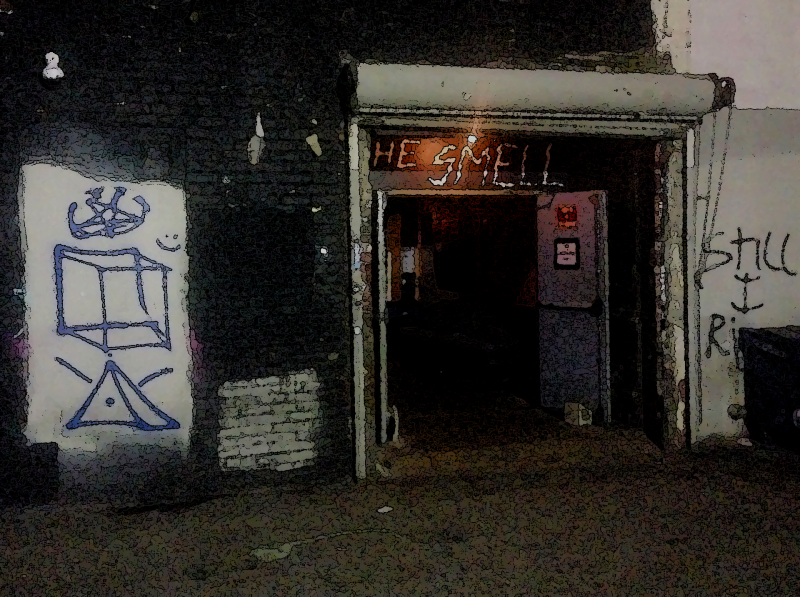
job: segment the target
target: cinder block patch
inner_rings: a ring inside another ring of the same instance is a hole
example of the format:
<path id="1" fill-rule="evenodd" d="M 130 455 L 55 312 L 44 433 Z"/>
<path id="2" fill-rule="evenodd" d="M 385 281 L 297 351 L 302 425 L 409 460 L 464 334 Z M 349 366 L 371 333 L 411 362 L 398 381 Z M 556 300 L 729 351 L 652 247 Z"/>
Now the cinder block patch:
<path id="1" fill-rule="evenodd" d="M 246 381 L 232 381 L 224 384 L 217 390 L 221 403 L 218 455 L 222 470 L 238 470 L 269 469 L 282 471 L 312 465 L 317 455 L 314 438 L 315 432 L 321 426 L 319 398 L 317 393 L 320 386 L 314 370 L 306 370 L 284 376 L 277 376 Z"/>

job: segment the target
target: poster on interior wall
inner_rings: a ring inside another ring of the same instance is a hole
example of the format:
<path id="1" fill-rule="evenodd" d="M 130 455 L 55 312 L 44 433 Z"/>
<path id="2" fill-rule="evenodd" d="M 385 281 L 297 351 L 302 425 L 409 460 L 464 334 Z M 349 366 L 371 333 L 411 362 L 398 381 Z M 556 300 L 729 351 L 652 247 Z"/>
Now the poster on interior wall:
<path id="1" fill-rule="evenodd" d="M 369 158 L 370 184 L 377 190 L 412 188 L 452 190 L 522 190 L 560 192 L 567 190 L 566 174 L 552 170 L 551 164 L 563 164 L 566 156 L 559 154 L 558 145 L 541 138 L 522 138 L 493 134 L 458 133 L 446 136 L 407 135 L 403 136 L 379 135 L 372 138 Z"/>
<path id="2" fill-rule="evenodd" d="M 192 413 L 188 316 L 186 310 L 188 259 L 186 252 L 186 211 L 183 191 L 162 183 L 135 183 L 94 180 L 73 171 L 47 164 L 35 164 L 22 167 L 20 191 L 25 269 L 26 324 L 29 352 L 27 366 L 28 416 L 26 434 L 31 442 L 56 442 L 64 450 L 95 450 L 117 442 L 152 443 L 186 449 Z"/>
<path id="3" fill-rule="evenodd" d="M 578 214 L 577 205 L 571 204 L 561 204 L 556 206 L 557 224 L 557 230 L 573 230 L 577 228 Z"/>

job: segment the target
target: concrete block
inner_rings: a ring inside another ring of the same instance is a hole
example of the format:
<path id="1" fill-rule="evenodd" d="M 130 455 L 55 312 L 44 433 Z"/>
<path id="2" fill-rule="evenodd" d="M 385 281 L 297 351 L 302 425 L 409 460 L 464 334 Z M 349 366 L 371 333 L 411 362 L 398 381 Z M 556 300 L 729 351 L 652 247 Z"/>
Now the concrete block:
<path id="1" fill-rule="evenodd" d="M 311 411 L 302 411 L 298 412 L 295 412 L 288 415 L 291 421 L 310 421 L 318 418 L 318 413 Z"/>
<path id="2" fill-rule="evenodd" d="M 271 432 L 273 429 L 273 425 L 269 424 L 264 425 L 253 425 L 248 427 L 234 428 L 223 428 L 218 435 L 220 439 L 225 441 L 234 442 L 240 438 L 250 436 L 262 435 Z"/>
<path id="3" fill-rule="evenodd" d="M 256 461 L 258 456 L 252 455 L 250 456 L 243 457 L 240 459 L 239 468 L 242 469 L 253 469 L 257 467 Z"/>
<path id="4" fill-rule="evenodd" d="M 220 461 L 224 461 L 226 458 L 233 457 L 241 456 L 240 449 L 241 451 L 240 445 L 232 445 L 222 445 L 218 446 L 218 457 Z"/>
<path id="5" fill-rule="evenodd" d="M 239 418 L 264 415 L 273 413 L 273 407 L 262 405 L 260 406 L 254 406 L 246 409 L 238 407 L 224 407 L 221 412 L 221 415 L 225 418 L 235 419 Z"/>
<path id="6" fill-rule="evenodd" d="M 303 462 L 293 462 L 291 463 L 285 463 L 274 465 L 273 464 L 272 468 L 277 471 L 284 471 L 291 470 L 297 468 L 307 463 Z"/>
<path id="7" fill-rule="evenodd" d="M 269 394 L 265 396 L 247 395 L 227 398 L 223 403 L 223 408 L 235 408 L 248 409 L 260 406 L 272 404 L 275 395 Z"/>
<path id="8" fill-rule="evenodd" d="M 299 410 L 298 405 L 295 403 L 289 402 L 287 403 L 276 404 L 274 407 L 274 415 L 281 415 L 285 416 L 291 413 L 298 412 Z"/>
<path id="9" fill-rule="evenodd" d="M 261 444 L 265 444 L 282 446 L 292 442 L 296 441 L 296 433 L 266 433 L 268 434 L 246 436 L 238 439 L 235 444 L 229 440 L 224 440 L 226 445 L 232 447 L 236 447 L 243 449 L 249 448 Z"/>
<path id="10" fill-rule="evenodd" d="M 310 401 L 306 402 L 299 402 L 295 403 L 295 410 L 298 411 L 313 413 L 315 416 L 319 416 L 319 403 L 316 401 Z"/>
<path id="11" fill-rule="evenodd" d="M 243 397 L 247 396 L 260 397 L 266 397 L 273 396 L 280 386 L 276 385 L 258 386 L 254 385 L 252 386 L 229 388 L 221 388 L 218 392 L 218 396 L 224 398 Z"/>
<path id="12" fill-rule="evenodd" d="M 224 418 L 220 420 L 220 426 L 225 429 L 239 429 L 284 422 L 287 421 L 288 416 L 284 415 L 267 414 L 253 417 L 233 418 Z"/>
<path id="13" fill-rule="evenodd" d="M 275 433 L 292 432 L 301 433 L 310 431 L 312 427 L 312 421 L 295 421 L 276 424 L 272 426 L 272 431 Z"/>
<path id="14" fill-rule="evenodd" d="M 309 442 L 296 442 L 298 445 L 303 444 L 309 446 L 309 449 L 305 449 L 297 451 L 291 451 L 286 453 L 276 454 L 269 457 L 275 463 L 294 462 L 315 458 L 317 454 L 316 450 L 310 449 L 313 447 L 313 443 Z"/>
<path id="15" fill-rule="evenodd" d="M 243 447 L 239 449 L 241 457 L 258 456 L 266 454 L 274 451 L 273 448 L 273 444 L 267 443 L 259 443 L 245 448 Z"/>
<path id="16" fill-rule="evenodd" d="M 284 391 L 276 391 L 271 394 L 272 402 L 278 404 L 289 403 L 295 401 L 295 393 L 288 391 L 282 390 Z"/>
<path id="17" fill-rule="evenodd" d="M 239 381 L 235 382 L 225 382 L 221 387 L 221 389 L 229 390 L 232 389 L 237 389 L 250 387 L 251 385 L 249 381 Z"/>
<path id="18" fill-rule="evenodd" d="M 308 372 L 304 372 L 295 374 L 290 377 L 290 383 L 295 383 L 308 382 L 312 381 L 311 376 Z"/>

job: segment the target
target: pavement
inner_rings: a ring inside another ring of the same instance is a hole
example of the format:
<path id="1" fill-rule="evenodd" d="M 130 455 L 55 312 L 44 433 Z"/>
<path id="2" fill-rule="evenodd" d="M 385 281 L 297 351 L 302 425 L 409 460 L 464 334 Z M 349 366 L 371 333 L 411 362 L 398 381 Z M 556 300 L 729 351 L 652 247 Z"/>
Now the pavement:
<path id="1" fill-rule="evenodd" d="M 508 404 L 471 415 L 432 411 L 400 420 L 405 443 L 387 448 L 382 455 L 383 475 L 376 468 L 364 482 L 248 491 L 198 504 L 145 512 L 117 511 L 107 507 L 42 507 L 22 511 L 9 509 L 0 512 L 0 594 L 13 596 L 288 595 L 800 595 L 800 458 L 788 452 L 723 443 L 665 457 L 639 430 L 570 426 L 534 409 Z M 464 431 L 479 421 L 486 433 L 480 437 Z M 505 425 L 515 433 L 499 434 L 492 426 Z"/>

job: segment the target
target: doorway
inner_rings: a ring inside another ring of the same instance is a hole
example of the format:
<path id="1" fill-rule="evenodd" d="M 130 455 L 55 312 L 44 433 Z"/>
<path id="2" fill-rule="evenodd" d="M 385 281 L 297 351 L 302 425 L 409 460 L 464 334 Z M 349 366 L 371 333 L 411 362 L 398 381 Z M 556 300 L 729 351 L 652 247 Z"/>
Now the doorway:
<path id="1" fill-rule="evenodd" d="M 551 212 L 553 195 L 473 192 L 397 190 L 373 193 L 380 217 L 373 221 L 375 295 L 387 295 L 386 310 L 375 321 L 377 441 L 391 440 L 393 407 L 399 410 L 407 434 L 415 416 L 430 418 L 429 430 L 437 447 L 445 448 L 473 434 L 501 444 L 516 431 L 531 410 L 564 419 L 564 401 L 589 402 L 594 424 L 615 423 L 642 428 L 646 408 L 657 404 L 655 278 L 650 262 L 655 244 L 655 184 L 653 170 L 654 140 L 553 138 L 555 167 L 569 175 L 569 192 L 582 188 L 608 188 L 608 193 L 586 193 L 586 201 L 594 194 L 609 200 L 601 220 L 608 223 L 606 300 L 571 301 L 541 300 L 540 209 L 545 204 Z M 592 376 L 598 399 L 570 396 L 572 374 L 548 339 L 544 355 L 539 344 L 542 333 L 552 335 L 563 327 L 563 319 L 597 320 L 600 314 L 606 323 L 595 345 L 596 358 L 585 359 L 583 387 Z M 567 226 L 557 232 L 555 225 L 548 239 L 550 270 L 559 245 L 577 256 L 586 245 L 563 243 L 573 238 Z M 553 387 L 560 387 L 562 396 L 552 396 Z M 555 365 L 542 370 L 542 359 Z"/>
<path id="2" fill-rule="evenodd" d="M 378 229 L 384 231 L 379 242 L 380 296 L 385 306 L 383 328 L 387 340 L 382 391 L 391 424 L 389 404 L 403 412 L 406 429 L 411 429 L 419 446 L 444 448 L 465 442 L 477 445 L 513 442 L 539 431 L 543 420 L 532 415 L 531 408 L 562 416 L 566 402 L 580 404 L 593 412 L 596 423 L 607 420 L 609 413 L 608 372 L 608 331 L 607 292 L 605 192 L 514 195 L 378 194 L 383 208 Z"/>

